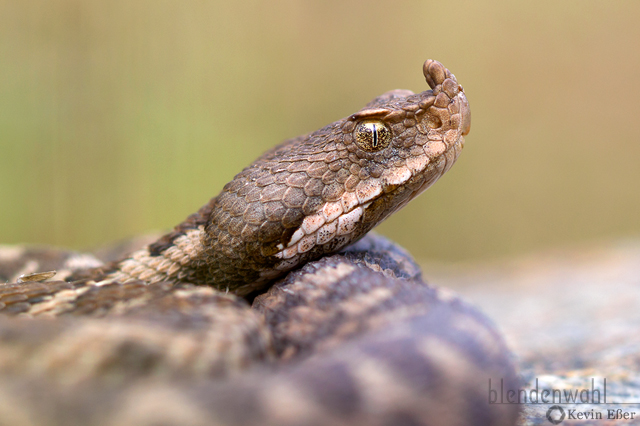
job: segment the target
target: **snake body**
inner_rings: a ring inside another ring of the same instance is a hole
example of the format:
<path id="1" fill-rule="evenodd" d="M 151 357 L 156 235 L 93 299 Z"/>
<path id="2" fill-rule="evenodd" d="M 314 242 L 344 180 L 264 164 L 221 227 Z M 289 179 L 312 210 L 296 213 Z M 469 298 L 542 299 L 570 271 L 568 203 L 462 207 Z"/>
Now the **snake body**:
<path id="1" fill-rule="evenodd" d="M 20 274 L 56 269 L 62 281 L 31 281 L 0 285 L 0 312 L 16 316 L 0 318 L 0 425 L 63 424 L 319 425 L 324 424 L 410 425 L 514 424 L 517 406 L 487 404 L 489 378 L 513 390 L 517 383 L 509 354 L 490 322 L 473 308 L 447 292 L 426 286 L 413 259 L 403 250 L 379 236 L 366 236 L 367 232 L 431 185 L 454 164 L 470 127 L 469 107 L 463 90 L 452 73 L 436 61 L 428 60 L 422 70 L 431 89 L 418 94 L 397 90 L 378 97 L 356 113 L 312 133 L 285 142 L 266 153 L 230 181 L 218 196 L 157 241 L 105 265 L 88 255 L 10 248 L 0 249 L 0 278 L 14 282 Z"/>

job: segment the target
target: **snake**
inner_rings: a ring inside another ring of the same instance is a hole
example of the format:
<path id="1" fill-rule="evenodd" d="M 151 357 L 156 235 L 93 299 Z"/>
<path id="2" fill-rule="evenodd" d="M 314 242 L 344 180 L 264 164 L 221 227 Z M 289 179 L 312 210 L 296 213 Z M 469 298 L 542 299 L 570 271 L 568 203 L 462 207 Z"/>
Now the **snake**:
<path id="1" fill-rule="evenodd" d="M 91 254 L 42 247 L 0 246 L 0 346 L 0 425 L 423 425 L 516 424 L 519 413 L 518 405 L 490 403 L 494 389 L 517 389 L 519 382 L 512 357 L 495 325 L 476 308 L 448 290 L 425 284 L 419 267 L 404 248 L 369 231 L 437 181 L 456 162 L 470 129 L 470 108 L 463 88 L 449 70 L 434 59 L 425 61 L 422 72 L 430 89 L 417 93 L 395 89 L 373 99 L 359 111 L 311 133 L 280 143 L 235 176 L 215 197 L 170 232 L 141 247 L 103 260 Z"/>

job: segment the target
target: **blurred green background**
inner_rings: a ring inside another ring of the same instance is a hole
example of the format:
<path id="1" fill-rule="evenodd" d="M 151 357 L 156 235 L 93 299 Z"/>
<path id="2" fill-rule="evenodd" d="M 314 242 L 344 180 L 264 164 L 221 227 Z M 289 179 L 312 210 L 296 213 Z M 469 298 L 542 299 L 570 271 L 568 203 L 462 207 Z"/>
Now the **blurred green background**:
<path id="1" fill-rule="evenodd" d="M 472 111 L 472 130 L 458 164 L 435 186 L 377 229 L 408 247 L 418 258 L 448 261 L 493 258 L 558 246 L 582 244 L 640 235 L 640 101 L 640 1 L 547 0 L 532 2 L 494 1 L 282 1 L 72 0 L 30 1 L 0 0 L 0 243 L 46 243 L 83 249 L 152 230 L 169 229 L 209 200 L 234 175 L 266 149 L 284 139 L 305 133 L 356 111 L 372 98 L 390 89 L 426 90 L 421 65 L 426 58 L 438 59 L 454 72 L 468 94 Z"/>

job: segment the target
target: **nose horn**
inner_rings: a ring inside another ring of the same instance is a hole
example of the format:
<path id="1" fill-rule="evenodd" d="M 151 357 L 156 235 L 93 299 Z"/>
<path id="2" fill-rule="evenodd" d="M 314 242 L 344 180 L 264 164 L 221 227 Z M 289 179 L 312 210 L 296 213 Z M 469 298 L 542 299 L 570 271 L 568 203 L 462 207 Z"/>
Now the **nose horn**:
<path id="1" fill-rule="evenodd" d="M 456 96 L 459 97 L 459 105 L 462 122 L 460 129 L 463 136 L 468 134 L 470 130 L 471 121 L 469 105 L 464 91 L 457 81 L 454 75 L 438 61 L 428 59 L 423 66 L 423 72 L 427 82 L 433 90 L 444 84 L 443 91 L 450 97 Z M 447 80 L 449 80 L 446 85 L 443 83 Z"/>
<path id="2" fill-rule="evenodd" d="M 423 66 L 423 72 L 427 82 L 432 89 L 435 89 L 435 87 L 440 85 L 448 78 L 452 80 L 457 83 L 454 75 L 446 68 L 439 62 L 431 59 L 428 59 Z"/>

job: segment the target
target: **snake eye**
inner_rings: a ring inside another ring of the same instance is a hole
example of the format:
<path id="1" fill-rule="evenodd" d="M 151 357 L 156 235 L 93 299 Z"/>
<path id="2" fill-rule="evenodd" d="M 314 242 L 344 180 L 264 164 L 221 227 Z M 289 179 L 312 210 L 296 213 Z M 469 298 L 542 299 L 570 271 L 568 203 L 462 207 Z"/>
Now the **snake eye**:
<path id="1" fill-rule="evenodd" d="M 368 120 L 359 123 L 356 127 L 355 132 L 355 141 L 358 146 L 365 151 L 369 151 L 369 152 L 382 150 L 388 146 L 391 139 L 391 132 L 388 126 L 383 122 L 379 120 Z"/>

